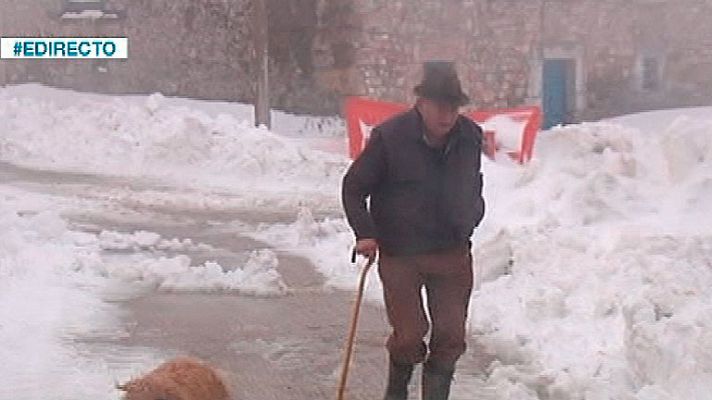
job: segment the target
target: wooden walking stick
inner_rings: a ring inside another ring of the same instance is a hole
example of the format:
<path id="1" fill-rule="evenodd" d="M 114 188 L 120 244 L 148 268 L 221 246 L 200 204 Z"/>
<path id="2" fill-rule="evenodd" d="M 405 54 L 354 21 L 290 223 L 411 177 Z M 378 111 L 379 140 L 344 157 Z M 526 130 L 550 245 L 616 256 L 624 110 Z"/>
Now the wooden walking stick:
<path id="1" fill-rule="evenodd" d="M 356 299 L 354 303 L 350 324 L 350 328 L 346 344 L 345 352 L 338 389 L 337 400 L 344 400 L 347 377 L 353 351 L 353 345 L 356 332 L 357 323 L 360 310 L 360 305 L 362 300 L 365 284 L 367 274 L 370 268 L 373 263 L 373 259 L 368 259 L 361 272 L 358 287 Z M 354 262 L 356 256 L 355 251 L 352 254 L 352 262 Z"/>

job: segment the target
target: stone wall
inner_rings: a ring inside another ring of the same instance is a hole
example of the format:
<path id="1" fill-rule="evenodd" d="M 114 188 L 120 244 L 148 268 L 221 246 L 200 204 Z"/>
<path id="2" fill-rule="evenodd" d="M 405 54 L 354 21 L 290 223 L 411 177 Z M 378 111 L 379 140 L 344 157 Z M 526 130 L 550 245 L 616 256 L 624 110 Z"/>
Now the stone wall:
<path id="1" fill-rule="evenodd" d="M 0 0 L 0 34 L 8 36 L 124 36 L 129 38 L 129 60 L 91 61 L 87 60 L 1 60 L 0 85 L 32 81 L 80 90 L 111 93 L 143 93 L 160 92 L 166 95 L 250 102 L 254 99 L 254 81 L 251 0 L 113 0 L 107 6 L 125 12 L 125 18 L 116 19 L 85 19 L 69 20 L 59 18 L 63 7 L 62 0 L 34 0 L 30 2 L 15 0 Z M 313 48 L 319 23 L 317 0 L 267 0 L 272 30 L 270 41 L 271 96 L 272 106 L 293 111 L 332 114 L 339 111 L 338 95 L 316 82 Z"/>
<path id="2" fill-rule="evenodd" d="M 712 102 L 710 55 L 712 51 L 712 24 L 704 23 L 712 13 L 710 0 L 538 0 L 353 0 L 355 8 L 363 21 L 363 29 L 357 40 L 356 91 L 360 94 L 397 101 L 412 101 L 411 89 L 418 81 L 422 62 L 428 59 L 451 59 L 457 62 L 463 84 L 477 108 L 497 108 L 541 103 L 541 61 L 548 57 L 577 57 L 576 107 L 570 117 L 571 121 L 661 107 L 707 104 Z M 663 72 L 661 88 L 655 90 L 641 90 L 641 62 L 646 55 L 660 56 Z"/>
<path id="3" fill-rule="evenodd" d="M 60 18 L 63 2 L 44 0 L 29 2 L 12 1 L 8 14 L 14 17 L 3 28 L 3 35 L 33 36 L 124 36 L 129 38 L 129 60 L 8 60 L 8 82 L 37 81 L 61 87 L 69 87 L 81 90 L 115 93 L 142 93 L 159 91 L 167 95 L 178 95 L 202 98 L 235 99 L 246 100 L 251 94 L 249 55 L 252 49 L 244 38 L 249 33 L 245 6 L 215 1 L 206 1 L 199 7 L 190 2 L 178 2 L 167 0 L 140 0 L 112 3 L 126 9 L 126 17 L 121 19 L 81 19 L 73 20 Z M 2 10 L 8 10 L 5 3 Z M 202 31 L 208 25 L 210 30 Z"/>
<path id="4" fill-rule="evenodd" d="M 422 62 L 431 59 L 455 59 L 464 86 L 478 108 L 498 108 L 541 103 L 543 59 L 562 56 L 576 59 L 575 106 L 570 117 L 572 121 L 660 107 L 708 104 L 712 101 L 712 25 L 708 20 L 712 12 L 712 0 L 268 0 L 270 24 L 271 90 L 273 107 L 299 112 L 330 114 L 340 111 L 340 96 L 356 94 L 397 101 L 413 101 L 412 89 L 420 77 Z M 0 0 L 0 34 L 7 36 L 128 36 L 130 59 L 123 61 L 0 60 L 0 84 L 35 81 L 57 86 L 112 93 L 149 93 L 158 91 L 167 95 L 251 102 L 254 96 L 253 48 L 251 38 L 251 0 L 109 0 L 108 5 L 125 13 L 125 19 L 65 21 L 57 17 L 62 9 L 63 0 Z M 653 57 L 661 63 L 661 86 L 653 91 L 641 87 L 645 57 Z"/>

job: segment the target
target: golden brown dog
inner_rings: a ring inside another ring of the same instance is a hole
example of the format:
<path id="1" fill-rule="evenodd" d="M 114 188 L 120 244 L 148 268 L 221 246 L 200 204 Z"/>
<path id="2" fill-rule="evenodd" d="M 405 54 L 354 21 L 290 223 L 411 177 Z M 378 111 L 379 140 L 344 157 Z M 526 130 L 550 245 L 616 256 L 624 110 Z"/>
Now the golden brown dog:
<path id="1" fill-rule="evenodd" d="M 133 379 L 122 385 L 117 385 L 118 389 L 125 391 L 125 400 L 230 400 L 228 390 L 219 372 L 202 361 L 187 357 L 179 357 L 164 363 L 144 376 Z"/>

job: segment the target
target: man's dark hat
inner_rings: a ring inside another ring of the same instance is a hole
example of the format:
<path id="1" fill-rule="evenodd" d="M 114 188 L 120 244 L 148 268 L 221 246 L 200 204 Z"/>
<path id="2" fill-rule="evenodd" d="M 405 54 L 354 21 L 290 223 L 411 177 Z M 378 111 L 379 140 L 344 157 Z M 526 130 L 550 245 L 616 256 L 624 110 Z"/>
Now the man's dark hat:
<path id="1" fill-rule="evenodd" d="M 462 90 L 459 79 L 456 72 L 454 63 L 450 61 L 428 61 L 423 64 L 423 79 L 421 83 L 414 88 L 414 92 L 417 96 L 458 106 L 462 106 L 468 104 L 470 99 Z"/>

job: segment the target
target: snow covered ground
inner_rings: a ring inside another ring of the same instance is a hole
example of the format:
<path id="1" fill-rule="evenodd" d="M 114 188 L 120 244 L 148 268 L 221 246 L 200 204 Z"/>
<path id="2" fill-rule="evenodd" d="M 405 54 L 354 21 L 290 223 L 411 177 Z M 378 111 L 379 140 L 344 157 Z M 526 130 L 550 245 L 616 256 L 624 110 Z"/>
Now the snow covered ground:
<path id="1" fill-rule="evenodd" d="M 196 249 L 209 250 L 209 246 L 175 238 L 164 238 L 154 233 L 140 231 L 132 234 L 103 231 L 94 234 L 72 230 L 61 216 L 62 211 L 79 206 L 91 208 L 92 204 L 69 204 L 65 198 L 41 195 L 0 184 L 0 331 L 0 356 L 3 360 L 0 366 L 3 383 L 0 387 L 0 399 L 30 400 L 60 398 L 72 399 L 89 398 L 100 399 L 119 398 L 113 387 L 115 380 L 123 380 L 163 359 L 151 349 L 114 349 L 108 352 L 117 355 L 113 361 L 98 357 L 75 340 L 89 341 L 123 337 L 127 334 L 118 322 L 122 311 L 113 301 L 150 290 L 171 291 L 226 291 L 252 295 L 281 295 L 286 288 L 275 269 L 277 260 L 274 253 L 268 250 L 255 251 L 244 265 L 222 267 L 215 263 L 207 262 L 201 265 L 192 265 L 189 256 L 168 254 Z"/>
<path id="2" fill-rule="evenodd" d="M 57 199 L 43 197 L 1 186 L 0 195 L 0 308 L 0 356 L 3 360 L 0 369 L 4 384 L 0 386 L 0 399 L 46 399 L 48 393 L 57 393 L 68 398 L 84 398 L 87 394 L 93 398 L 107 398 L 112 387 L 112 376 L 103 362 L 82 357 L 69 338 L 77 334 L 87 337 L 108 337 L 122 334 L 115 330 L 118 309 L 102 301 L 96 282 L 81 270 L 81 266 L 97 257 L 96 249 L 86 243 L 88 238 L 68 230 L 65 222 L 58 215 Z"/>
<path id="3" fill-rule="evenodd" d="M 479 290 L 472 295 L 471 331 L 497 359 L 486 380 L 501 399 L 708 399 L 712 388 L 712 227 L 712 108 L 655 112 L 553 129 L 540 134 L 532 163 L 523 167 L 502 161 L 484 163 L 488 213 L 475 237 Z M 301 208 L 293 223 L 253 226 L 253 236 L 309 257 L 334 286 L 354 288 L 358 270 L 347 261 L 353 239 L 343 217 L 315 218 L 318 212 L 338 209 L 339 180 L 349 162 L 344 155 L 313 150 L 314 137 L 341 144 L 339 121 L 276 114 L 274 133 L 251 127 L 248 107 L 234 104 L 165 98 L 159 95 L 122 97 L 79 94 L 31 85 L 0 89 L 0 160 L 37 168 L 145 178 L 191 190 L 176 192 L 110 192 L 103 195 L 130 197 L 136 202 L 174 204 L 207 209 L 259 206 Z M 100 398 L 111 379 L 126 372 L 107 372 L 104 364 L 78 357 L 62 342 L 67 332 L 114 336 L 113 307 L 102 300 L 108 288 L 129 284 L 176 290 L 238 290 L 279 294 L 284 287 L 274 269 L 274 254 L 257 252 L 250 262 L 227 273 L 212 264 L 190 267 L 190 260 L 160 254 L 170 246 L 201 246 L 143 231 L 130 235 L 108 232 L 96 234 L 73 232 L 60 216 L 61 202 L 0 185 L 0 341 L 11 344 L 0 349 L 5 361 L 0 367 L 0 376 L 11 377 L 10 387 L 27 387 L 32 380 L 56 375 L 55 391 L 70 396 L 83 386 Z M 128 264 L 106 255 L 106 251 L 127 246 L 141 250 L 140 258 Z M 368 296 L 379 299 L 377 275 L 371 274 Z"/>
<path id="4" fill-rule="evenodd" d="M 537 145 L 537 160 L 520 171 L 498 165 L 487 165 L 489 214 L 477 237 L 483 284 L 472 306 L 472 327 L 493 348 L 502 361 L 490 378 L 506 398 L 535 398 L 537 390 L 557 399 L 583 398 L 588 399 L 632 398 L 645 399 L 708 398 L 712 380 L 710 358 L 712 323 L 712 209 L 707 199 L 712 192 L 712 119 L 702 120 L 685 117 L 661 124 L 657 130 L 643 130 L 607 122 L 576 125 L 543 133 Z"/>
<path id="5" fill-rule="evenodd" d="M 245 114 L 248 107 L 240 105 L 165 98 L 161 95 L 117 97 L 81 94 L 33 85 L 24 85 L 0 90 L 0 156 L 2 160 L 25 166 L 55 170 L 153 178 L 169 185 L 227 191 L 240 194 L 241 204 L 252 204 L 264 201 L 279 201 L 296 204 L 310 203 L 327 191 L 329 197 L 337 196 L 338 182 L 346 165 L 345 160 L 330 153 L 315 152 L 298 141 L 287 139 L 305 135 L 303 130 L 313 128 L 317 137 L 333 137 L 333 128 L 341 126 L 332 119 L 297 117 L 275 112 L 275 129 L 282 137 L 261 128 L 254 128 Z"/>

